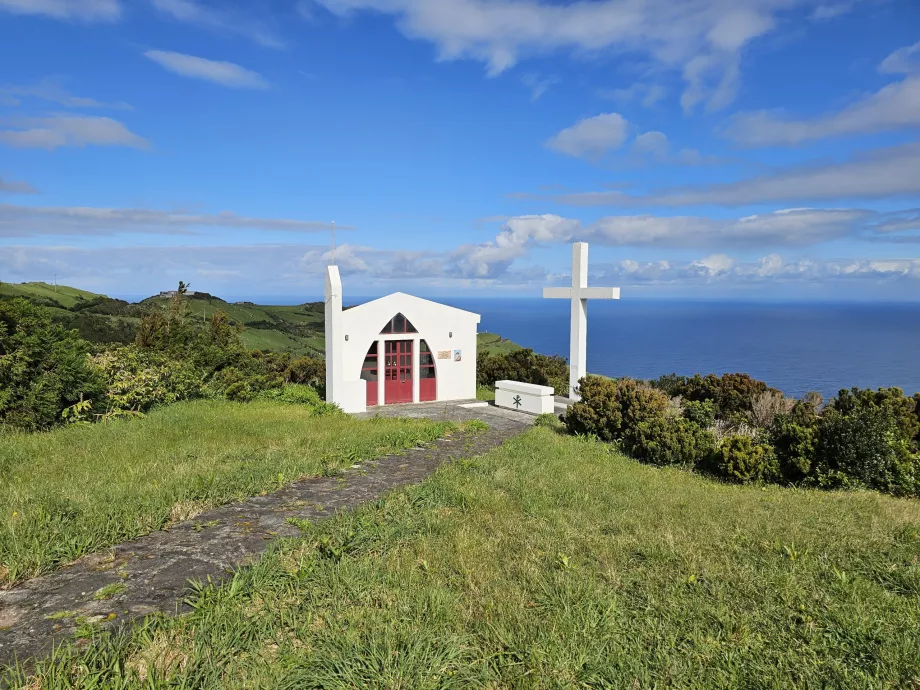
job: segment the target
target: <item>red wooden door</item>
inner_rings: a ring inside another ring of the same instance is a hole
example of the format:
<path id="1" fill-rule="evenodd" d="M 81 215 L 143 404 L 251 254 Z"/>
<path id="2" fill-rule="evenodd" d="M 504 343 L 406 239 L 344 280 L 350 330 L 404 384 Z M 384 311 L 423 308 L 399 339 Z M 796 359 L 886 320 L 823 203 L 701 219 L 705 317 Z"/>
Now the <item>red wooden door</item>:
<path id="1" fill-rule="evenodd" d="M 413 381 L 412 377 L 413 361 L 413 340 L 403 340 L 401 341 L 385 341 L 385 403 L 388 404 L 413 402 Z"/>

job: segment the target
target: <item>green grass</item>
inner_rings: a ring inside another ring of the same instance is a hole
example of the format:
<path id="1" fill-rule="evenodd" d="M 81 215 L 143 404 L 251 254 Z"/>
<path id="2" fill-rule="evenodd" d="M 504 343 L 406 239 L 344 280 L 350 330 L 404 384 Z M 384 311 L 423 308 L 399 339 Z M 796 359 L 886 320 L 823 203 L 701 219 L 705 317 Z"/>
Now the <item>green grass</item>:
<path id="1" fill-rule="evenodd" d="M 56 286 L 42 282 L 31 282 L 27 283 L 0 283 L 0 296 L 31 298 L 49 298 L 55 300 L 67 309 L 72 308 L 77 303 L 79 296 L 87 300 L 99 296 L 95 293 L 66 286 Z"/>
<path id="2" fill-rule="evenodd" d="M 177 619 L 156 618 L 130 635 L 99 637 L 89 648 L 66 651 L 40 666 L 32 688 L 161 687 L 232 688 L 255 687 L 522 688 L 788 688 L 906 688 L 920 684 L 920 504 L 867 492 L 837 493 L 723 485 L 690 473 L 638 465 L 599 444 L 538 427 L 481 459 L 448 465 L 423 485 L 392 493 L 384 500 L 317 525 L 303 524 L 304 539 L 289 541 L 222 587 L 203 587 L 192 600 L 195 611 Z"/>
<path id="3" fill-rule="evenodd" d="M 494 401 L 495 397 L 495 391 L 493 387 L 481 385 L 477 387 L 476 399 L 482 401 Z"/>
<path id="4" fill-rule="evenodd" d="M 194 401 L 156 410 L 145 419 L 61 429 L 46 433 L 0 435 L 0 587 L 43 573 L 91 552 L 189 518 L 207 508 L 279 488 L 302 477 L 322 475 L 364 459 L 418 445 L 444 435 L 449 425 L 418 420 L 380 419 L 361 421 L 345 416 L 312 417 L 309 407 L 268 402 L 239 404 L 222 401 Z"/>
<path id="5" fill-rule="evenodd" d="M 493 355 L 508 354 L 523 349 L 521 346 L 496 334 L 485 332 L 477 334 L 477 343 L 478 351 Z"/>

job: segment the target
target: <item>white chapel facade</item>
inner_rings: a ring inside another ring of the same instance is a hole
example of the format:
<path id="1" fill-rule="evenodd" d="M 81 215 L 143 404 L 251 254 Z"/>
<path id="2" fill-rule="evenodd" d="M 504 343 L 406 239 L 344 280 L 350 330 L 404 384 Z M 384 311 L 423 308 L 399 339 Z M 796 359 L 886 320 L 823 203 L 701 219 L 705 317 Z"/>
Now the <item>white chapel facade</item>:
<path id="1" fill-rule="evenodd" d="M 477 314 L 399 292 L 344 310 L 342 306 L 342 284 L 337 265 L 327 268 L 325 292 L 326 400 L 338 404 L 345 412 L 358 413 L 379 405 L 472 399 L 476 397 L 477 326 L 482 318 Z"/>

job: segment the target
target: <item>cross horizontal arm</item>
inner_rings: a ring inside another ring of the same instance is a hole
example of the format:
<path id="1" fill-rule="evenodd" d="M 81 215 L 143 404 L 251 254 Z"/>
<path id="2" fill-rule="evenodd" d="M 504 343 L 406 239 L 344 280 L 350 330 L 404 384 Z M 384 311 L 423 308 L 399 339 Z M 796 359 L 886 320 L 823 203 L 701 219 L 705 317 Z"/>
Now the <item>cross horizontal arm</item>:
<path id="1" fill-rule="evenodd" d="M 572 288 L 543 288 L 543 298 L 572 299 Z"/>
<path id="2" fill-rule="evenodd" d="M 596 288 L 581 288 L 579 291 L 579 297 L 582 299 L 620 299 L 620 288 L 594 287 Z"/>

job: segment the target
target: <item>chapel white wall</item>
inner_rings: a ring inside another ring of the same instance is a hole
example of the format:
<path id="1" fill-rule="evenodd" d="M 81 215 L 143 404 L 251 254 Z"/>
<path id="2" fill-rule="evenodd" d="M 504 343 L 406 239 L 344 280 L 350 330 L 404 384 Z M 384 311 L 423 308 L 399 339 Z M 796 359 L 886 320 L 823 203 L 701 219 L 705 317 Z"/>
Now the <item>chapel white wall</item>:
<path id="1" fill-rule="evenodd" d="M 437 400 L 456 400 L 476 398 L 477 325 L 480 320 L 480 315 L 402 293 L 396 293 L 342 312 L 342 330 L 339 338 L 343 375 L 346 382 L 360 380 L 361 370 L 367 351 L 373 342 L 387 340 L 414 340 L 414 352 L 419 353 L 419 342 L 424 338 L 435 358 Z M 411 334 L 383 334 L 379 333 L 397 313 L 402 313 L 419 332 Z M 438 359 L 438 351 L 448 351 L 452 354 L 449 360 Z M 458 349 L 462 354 L 462 362 L 454 362 L 454 353 Z M 414 395 L 418 395 L 417 370 L 414 382 Z"/>

